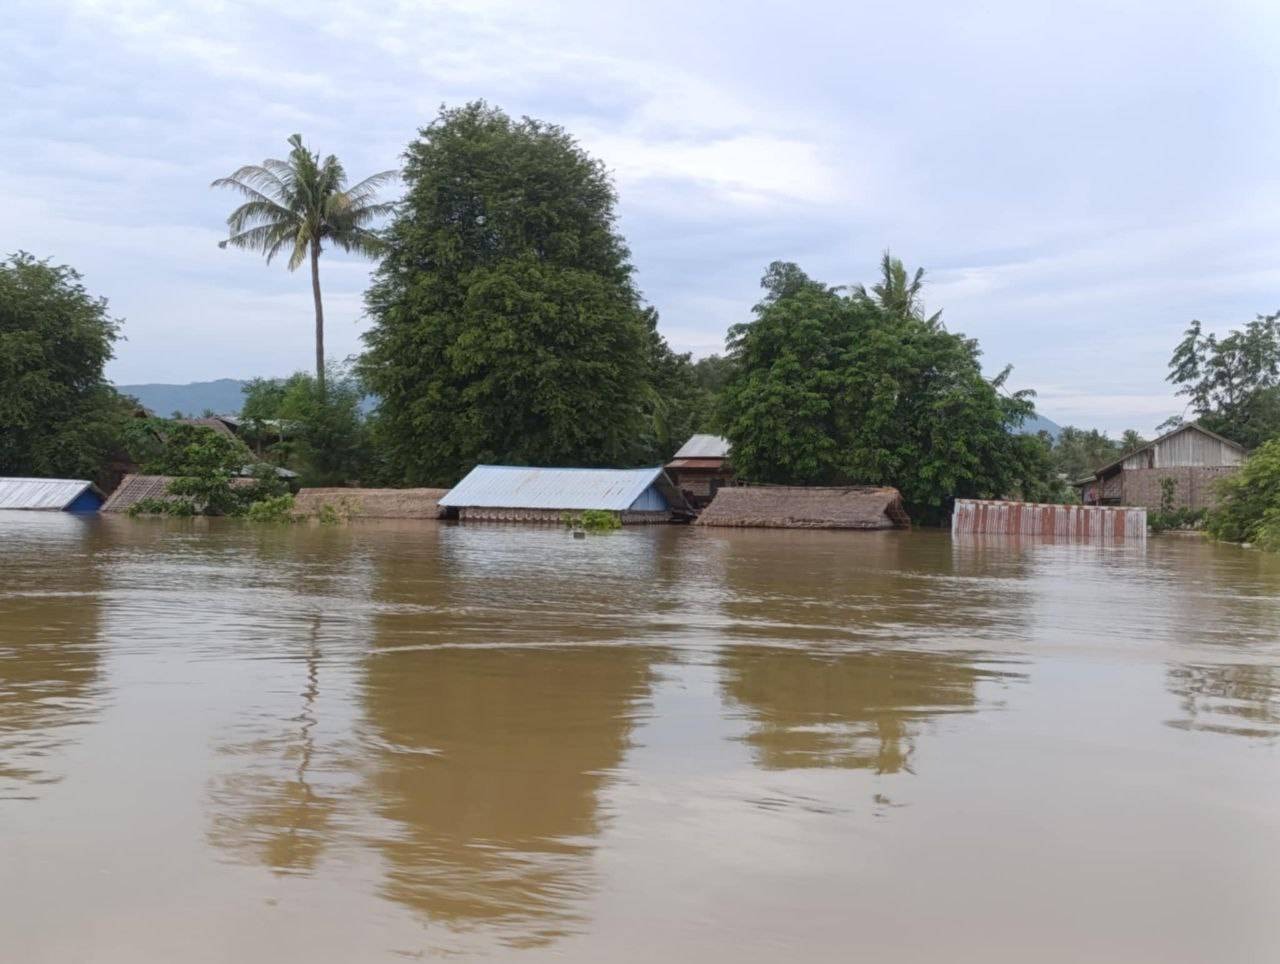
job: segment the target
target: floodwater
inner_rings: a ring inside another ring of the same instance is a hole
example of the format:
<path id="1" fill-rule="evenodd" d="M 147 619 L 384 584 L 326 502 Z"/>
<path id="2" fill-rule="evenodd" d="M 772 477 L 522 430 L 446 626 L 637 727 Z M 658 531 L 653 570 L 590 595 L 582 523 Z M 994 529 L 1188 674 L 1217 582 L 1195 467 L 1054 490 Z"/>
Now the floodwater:
<path id="1" fill-rule="evenodd" d="M 522 961 L 1259 962 L 1280 960 L 1280 558 L 1169 536 L 1128 548 L 951 538 L 940 532 L 840 533 L 648 528 L 575 540 L 557 529 L 417 523 L 259 529 L 229 520 L 153 521 L 0 512 L 0 960 L 7 962 L 357 962 L 486 958 Z"/>

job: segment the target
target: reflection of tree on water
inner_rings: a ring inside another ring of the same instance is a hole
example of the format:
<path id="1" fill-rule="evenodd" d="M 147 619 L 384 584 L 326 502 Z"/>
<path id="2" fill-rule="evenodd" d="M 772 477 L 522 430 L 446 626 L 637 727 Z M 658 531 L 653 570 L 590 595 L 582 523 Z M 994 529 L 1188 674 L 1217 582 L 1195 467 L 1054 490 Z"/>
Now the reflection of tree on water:
<path id="1" fill-rule="evenodd" d="M 592 888 L 590 857 L 600 825 L 596 801 L 607 771 L 619 765 L 627 745 L 632 704 L 647 691 L 649 655 L 635 649 L 579 646 L 561 649 L 432 649 L 386 652 L 368 659 L 366 690 L 367 714 L 375 756 L 371 772 L 371 795 L 390 829 L 375 841 L 388 866 L 385 894 L 431 919 L 460 929 L 485 925 L 512 946 L 541 943 L 573 930 L 577 902 Z"/>
<path id="2" fill-rule="evenodd" d="M 279 734 L 220 746 L 221 754 L 248 761 L 246 767 L 212 780 L 210 791 L 213 815 L 209 838 L 213 844 L 246 856 L 284 874 L 311 871 L 331 837 L 329 825 L 338 801 L 336 789 L 328 785 L 333 773 L 324 773 L 319 787 L 312 771 L 316 761 L 316 703 L 320 693 L 320 615 L 314 616 L 305 660 L 306 676 L 299 697 L 299 711 Z"/>
<path id="3" fill-rule="evenodd" d="M 1242 664 L 1182 665 L 1168 670 L 1168 688 L 1178 699 L 1184 716 L 1167 724 L 1177 728 L 1259 738 L 1274 738 L 1280 735 L 1280 669 L 1274 666 Z"/>
<path id="4" fill-rule="evenodd" d="M 30 512 L 35 518 L 5 521 L 7 528 L 0 564 L 5 572 L 0 584 L 0 799 L 37 797 L 40 787 L 61 780 L 56 756 L 74 740 L 77 727 L 94 721 L 102 699 L 100 636 L 101 575 L 94 563 L 94 532 L 83 520 Z"/>
<path id="5" fill-rule="evenodd" d="M 975 712 L 979 707 L 977 683 L 1010 676 L 961 657 L 945 654 L 902 652 L 860 652 L 827 654 L 810 651 L 736 647 L 721 657 L 726 695 L 745 710 L 752 725 L 745 739 L 753 748 L 760 766 L 771 769 L 818 767 L 869 768 L 878 773 L 910 772 L 915 740 L 923 723 L 944 714 Z"/>

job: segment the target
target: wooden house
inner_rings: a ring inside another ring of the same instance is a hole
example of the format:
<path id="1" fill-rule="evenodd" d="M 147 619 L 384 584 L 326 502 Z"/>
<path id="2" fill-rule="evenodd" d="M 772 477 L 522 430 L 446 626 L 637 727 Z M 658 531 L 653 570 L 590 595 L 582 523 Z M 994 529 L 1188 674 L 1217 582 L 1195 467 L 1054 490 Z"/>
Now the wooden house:
<path id="1" fill-rule="evenodd" d="M 675 454 L 672 459 L 664 468 L 667 475 L 679 489 L 692 507 L 699 510 L 709 504 L 719 489 L 731 484 L 734 479 L 732 467 L 729 461 L 730 445 L 727 439 L 716 435 L 699 434 L 691 437 Z"/>
<path id="2" fill-rule="evenodd" d="M 1191 422 L 1176 429 L 1100 468 L 1092 475 L 1074 482 L 1084 505 L 1125 505 L 1161 509 L 1167 488 L 1171 493 L 1172 508 L 1200 509 L 1211 507 L 1215 501 L 1215 481 L 1237 471 L 1245 458 L 1244 447 Z"/>

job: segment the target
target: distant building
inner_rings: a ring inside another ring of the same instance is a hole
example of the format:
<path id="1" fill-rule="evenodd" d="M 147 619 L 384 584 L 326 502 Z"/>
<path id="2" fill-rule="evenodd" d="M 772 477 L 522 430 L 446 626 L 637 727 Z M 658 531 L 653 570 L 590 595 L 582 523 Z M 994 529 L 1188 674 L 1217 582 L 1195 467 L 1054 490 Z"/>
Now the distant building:
<path id="1" fill-rule="evenodd" d="M 1245 458 L 1244 447 L 1191 422 L 1174 430 L 1104 466 L 1091 475 L 1074 482 L 1084 505 L 1113 505 L 1144 506 L 1150 509 L 1161 509 L 1167 479 L 1172 480 L 1172 504 L 1174 508 L 1198 509 L 1211 507 L 1215 502 L 1214 482 L 1237 471 Z"/>
<path id="2" fill-rule="evenodd" d="M 668 522 L 675 514 L 688 514 L 687 502 L 660 467 L 624 470 L 607 469 L 551 468 L 479 465 L 438 502 L 447 517 L 476 521 L 510 521 L 560 524 L 566 514 L 590 510 L 603 510 L 617 513 L 624 524 Z"/>
<path id="3" fill-rule="evenodd" d="M 207 416 L 196 418 L 181 418 L 174 420 L 179 424 L 208 428 L 218 434 L 231 438 L 239 437 L 240 420 L 230 416 Z"/>
<path id="4" fill-rule="evenodd" d="M 83 480 L 32 478 L 0 478 L 0 509 L 59 511 L 90 513 L 98 511 L 105 500 L 104 493 L 91 482 Z"/>
<path id="5" fill-rule="evenodd" d="M 710 502 L 720 488 L 732 484 L 734 477 L 729 460 L 730 444 L 727 439 L 717 435 L 699 434 L 691 437 L 664 468 L 668 476 L 694 508 L 702 508 Z"/>

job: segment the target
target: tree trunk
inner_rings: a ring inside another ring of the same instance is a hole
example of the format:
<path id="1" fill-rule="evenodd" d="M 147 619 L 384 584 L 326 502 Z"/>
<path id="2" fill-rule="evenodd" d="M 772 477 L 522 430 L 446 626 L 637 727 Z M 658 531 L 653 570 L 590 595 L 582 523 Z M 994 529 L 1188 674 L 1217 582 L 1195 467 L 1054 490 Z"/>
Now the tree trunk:
<path id="1" fill-rule="evenodd" d="M 313 294 L 315 311 L 315 334 L 316 374 L 318 390 L 323 396 L 325 389 L 324 320 L 320 286 L 318 265 L 320 252 L 319 241 L 313 241 L 310 246 L 310 258 Z"/>

